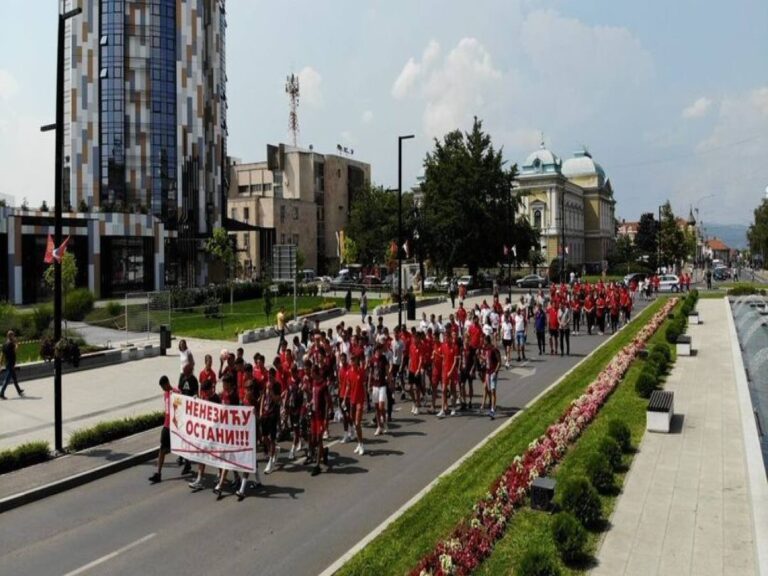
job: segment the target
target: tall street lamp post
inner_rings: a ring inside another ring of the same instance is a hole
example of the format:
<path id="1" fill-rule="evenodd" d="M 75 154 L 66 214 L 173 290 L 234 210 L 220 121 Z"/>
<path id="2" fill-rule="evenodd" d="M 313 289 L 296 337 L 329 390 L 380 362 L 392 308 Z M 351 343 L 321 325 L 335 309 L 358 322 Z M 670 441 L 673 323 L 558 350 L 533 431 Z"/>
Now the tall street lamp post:
<path id="1" fill-rule="evenodd" d="M 56 119 L 55 124 L 43 126 L 40 131 L 55 130 L 55 134 L 54 215 L 54 241 L 56 247 L 61 246 L 62 238 L 63 171 L 64 105 L 64 59 L 65 21 L 82 13 L 82 9 L 78 7 L 58 15 L 57 59 L 56 106 Z M 62 408 L 62 368 L 60 354 L 55 354 L 54 359 L 54 400 L 55 434 L 55 450 L 63 453 Z M 57 344 L 62 338 L 62 288 L 61 259 L 54 259 L 54 340 Z"/>
<path id="2" fill-rule="evenodd" d="M 402 326 L 403 293 L 402 266 L 403 223 L 402 212 L 402 144 L 403 140 L 415 138 L 413 135 L 398 136 L 398 326 Z"/>

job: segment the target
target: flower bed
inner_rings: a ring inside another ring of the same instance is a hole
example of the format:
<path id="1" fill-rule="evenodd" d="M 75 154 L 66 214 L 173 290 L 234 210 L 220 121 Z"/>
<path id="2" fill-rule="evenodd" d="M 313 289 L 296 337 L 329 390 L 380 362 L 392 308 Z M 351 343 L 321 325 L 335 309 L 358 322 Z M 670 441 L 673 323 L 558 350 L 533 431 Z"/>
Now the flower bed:
<path id="1" fill-rule="evenodd" d="M 544 473 L 562 458 L 570 444 L 574 442 L 594 418 L 611 393 L 620 382 L 630 365 L 676 304 L 678 299 L 672 298 L 639 330 L 633 341 L 622 349 L 587 388 L 586 392 L 572 402 L 557 422 L 549 427 L 545 433 L 530 444 L 524 454 L 517 456 L 506 470 L 493 484 L 483 498 L 474 505 L 471 516 L 454 529 L 449 537 L 439 542 L 433 551 L 428 554 L 411 573 L 412 576 L 432 576 L 463 575 L 472 573 L 491 553 L 495 543 L 503 535 L 511 515 L 523 502 L 534 479 Z"/>

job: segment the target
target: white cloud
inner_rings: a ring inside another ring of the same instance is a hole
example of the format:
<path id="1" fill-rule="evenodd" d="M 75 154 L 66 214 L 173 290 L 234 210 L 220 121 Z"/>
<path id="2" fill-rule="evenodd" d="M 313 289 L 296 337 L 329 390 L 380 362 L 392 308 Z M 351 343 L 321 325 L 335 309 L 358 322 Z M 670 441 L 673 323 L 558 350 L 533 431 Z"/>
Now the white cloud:
<path id="1" fill-rule="evenodd" d="M 707 114 L 712 104 L 712 100 L 705 97 L 700 97 L 682 111 L 682 117 L 686 119 L 700 118 Z"/>
<path id="2" fill-rule="evenodd" d="M 415 84 L 419 76 L 426 73 L 434 61 L 438 58 L 440 51 L 440 46 L 435 40 L 431 40 L 423 52 L 421 62 L 418 62 L 412 57 L 407 61 L 394 83 L 391 91 L 394 98 L 399 99 L 405 98 Z"/>
<path id="3" fill-rule="evenodd" d="M 19 87 L 18 83 L 12 74 L 6 70 L 0 68 L 0 100 L 10 100 L 17 92 Z"/>
<path id="4" fill-rule="evenodd" d="M 437 137 L 457 128 L 467 125 L 472 116 L 480 113 L 491 94 L 487 94 L 489 87 L 501 78 L 501 72 L 494 67 L 489 53 L 476 38 L 464 38 L 440 61 L 440 49 L 436 42 L 431 41 L 424 50 L 420 64 L 411 57 L 394 83 L 392 91 L 395 98 L 402 98 L 413 92 L 424 101 L 424 109 L 422 119 L 424 131 L 428 137 Z"/>
<path id="5" fill-rule="evenodd" d="M 323 106 L 322 77 L 318 71 L 308 65 L 298 73 L 301 97 L 300 101 L 306 102 L 310 107 L 319 108 Z"/>
<path id="6" fill-rule="evenodd" d="M 362 113 L 361 119 L 362 123 L 367 125 L 372 123 L 374 118 L 374 114 L 371 110 L 367 110 Z"/>
<path id="7" fill-rule="evenodd" d="M 751 213 L 763 196 L 766 174 L 763 165 L 768 153 L 768 86 L 762 86 L 744 92 L 726 95 L 721 101 L 714 124 L 709 134 L 695 145 L 695 155 L 678 164 L 675 181 L 668 187 L 677 191 L 672 203 L 687 210 L 687 206 L 706 194 L 715 193 L 719 199 L 709 203 L 718 208 L 709 219 L 721 223 L 745 223 L 751 221 Z"/>

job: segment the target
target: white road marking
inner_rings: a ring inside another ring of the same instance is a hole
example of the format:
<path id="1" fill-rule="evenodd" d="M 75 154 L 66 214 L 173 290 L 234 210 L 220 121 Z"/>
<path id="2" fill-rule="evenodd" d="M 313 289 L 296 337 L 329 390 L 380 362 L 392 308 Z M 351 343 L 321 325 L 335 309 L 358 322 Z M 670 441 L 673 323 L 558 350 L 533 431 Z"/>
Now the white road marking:
<path id="1" fill-rule="evenodd" d="M 73 571 L 67 573 L 63 576 L 76 576 L 84 573 L 99 565 L 104 563 L 133 548 L 138 546 L 155 537 L 157 533 L 151 533 L 125 546 L 91 562 Z"/>

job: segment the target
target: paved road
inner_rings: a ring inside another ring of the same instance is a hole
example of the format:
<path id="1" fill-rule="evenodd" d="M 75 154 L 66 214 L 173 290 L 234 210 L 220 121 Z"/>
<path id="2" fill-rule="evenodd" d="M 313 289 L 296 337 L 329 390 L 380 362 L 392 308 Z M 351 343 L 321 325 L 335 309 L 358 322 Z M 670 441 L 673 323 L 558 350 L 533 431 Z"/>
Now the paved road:
<path id="1" fill-rule="evenodd" d="M 390 435 L 369 440 L 367 455 L 355 457 L 352 444 L 332 446 L 333 471 L 312 478 L 304 466 L 288 464 L 265 479 L 266 487 L 239 503 L 232 495 L 218 502 L 210 490 L 191 494 L 174 463 L 166 466 L 164 483 L 152 486 L 146 482 L 154 464 L 150 463 L 3 514 L 3 525 L 10 527 L 0 539 L 0 574 L 64 574 L 90 564 L 88 574 L 262 574 L 318 574 L 485 436 L 577 362 L 605 338 L 581 336 L 572 338 L 573 356 L 536 358 L 503 374 L 499 387 L 499 417 L 494 421 L 476 414 L 438 420 L 430 416 L 411 416 L 406 409 L 396 412 Z M 338 435 L 339 424 L 332 425 L 332 434 Z M 108 561 L 91 565 L 108 555 Z M 364 432 L 371 439 L 372 428 Z"/>

